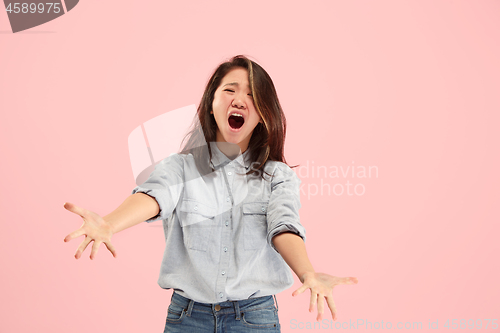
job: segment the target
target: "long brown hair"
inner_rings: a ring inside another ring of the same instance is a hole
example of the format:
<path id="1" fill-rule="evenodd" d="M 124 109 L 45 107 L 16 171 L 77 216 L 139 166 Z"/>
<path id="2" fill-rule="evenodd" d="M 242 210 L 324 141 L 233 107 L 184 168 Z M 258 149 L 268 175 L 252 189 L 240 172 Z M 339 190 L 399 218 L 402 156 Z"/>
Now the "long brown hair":
<path id="1" fill-rule="evenodd" d="M 243 55 L 238 55 L 219 65 L 209 80 L 197 110 L 194 128 L 188 133 L 183 142 L 187 141 L 180 153 L 193 153 L 198 169 L 204 174 L 213 171 L 208 163 L 211 159 L 212 155 L 209 143 L 216 141 L 217 124 L 211 111 L 215 93 L 225 75 L 234 68 L 243 68 L 248 71 L 250 87 L 252 93 L 254 105 L 263 122 L 259 122 L 253 131 L 248 148 L 252 167 L 247 174 L 254 173 L 264 175 L 261 171 L 268 160 L 286 163 L 284 155 L 284 144 L 286 133 L 286 119 L 282 109 L 272 80 L 268 74 L 260 65 Z"/>

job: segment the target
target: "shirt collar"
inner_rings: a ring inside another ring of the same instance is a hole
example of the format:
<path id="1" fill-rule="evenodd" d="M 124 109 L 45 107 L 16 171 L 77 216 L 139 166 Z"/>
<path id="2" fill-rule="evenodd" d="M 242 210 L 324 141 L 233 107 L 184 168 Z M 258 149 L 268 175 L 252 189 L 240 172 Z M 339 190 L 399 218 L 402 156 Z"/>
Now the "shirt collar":
<path id="1" fill-rule="evenodd" d="M 214 169 L 218 169 L 233 161 L 238 165 L 244 167 L 248 170 L 250 166 L 250 159 L 249 148 L 243 154 L 239 154 L 234 160 L 229 159 L 225 154 L 221 152 L 216 143 L 217 142 L 211 142 L 210 144 L 212 155 L 212 159 L 211 161 Z"/>

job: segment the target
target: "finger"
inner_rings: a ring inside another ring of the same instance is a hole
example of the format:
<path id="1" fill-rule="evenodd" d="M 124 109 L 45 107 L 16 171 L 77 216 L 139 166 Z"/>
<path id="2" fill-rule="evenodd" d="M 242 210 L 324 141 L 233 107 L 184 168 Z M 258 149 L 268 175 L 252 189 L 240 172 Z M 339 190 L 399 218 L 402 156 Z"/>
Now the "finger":
<path id="1" fill-rule="evenodd" d="M 86 214 L 87 216 L 87 211 L 83 208 L 77 206 L 71 203 L 67 202 L 64 204 L 64 208 L 71 212 L 72 212 L 82 217 L 84 217 Z"/>
<path id="2" fill-rule="evenodd" d="M 334 286 L 336 286 L 340 284 L 354 284 L 358 283 L 358 279 L 354 277 L 349 277 L 343 278 L 339 277 L 335 279 Z"/>
<path id="3" fill-rule="evenodd" d="M 296 296 L 302 293 L 309 288 L 307 285 L 302 285 L 301 287 L 292 293 L 292 296 Z"/>
<path id="4" fill-rule="evenodd" d="M 336 316 L 336 309 L 335 304 L 333 300 L 333 297 L 326 297 L 327 302 L 328 306 L 329 307 L 332 314 L 332 317 L 334 321 L 337 319 Z"/>
<path id="5" fill-rule="evenodd" d="M 323 313 L 324 313 L 324 300 L 322 295 L 318 295 L 317 304 L 318 312 L 317 321 L 321 321 Z"/>
<path id="6" fill-rule="evenodd" d="M 101 241 L 94 240 L 93 247 L 92 245 L 92 250 L 90 255 L 90 259 L 93 260 L 95 258 L 98 251 L 99 247 L 101 243 Z"/>
<path id="7" fill-rule="evenodd" d="M 117 257 L 116 249 L 114 247 L 111 243 L 112 242 L 104 242 L 104 243 L 109 251 L 112 253 L 113 257 Z"/>
<path id="8" fill-rule="evenodd" d="M 81 236 L 87 233 L 85 231 L 83 228 L 81 228 L 71 233 L 64 238 L 64 242 L 67 242 L 73 239 Z"/>
<path id="9" fill-rule="evenodd" d="M 335 284 L 337 285 L 340 284 L 356 284 L 358 283 L 358 279 L 354 277 L 345 277 L 341 278 L 338 278 L 338 279 Z"/>
<path id="10" fill-rule="evenodd" d="M 317 302 L 317 294 L 311 290 L 310 306 L 309 309 L 310 312 L 313 312 L 316 304 Z"/>
<path id="11" fill-rule="evenodd" d="M 75 258 L 78 259 L 82 256 L 81 255 L 84 251 L 92 239 L 90 237 L 86 237 L 80 245 L 75 254 Z"/>

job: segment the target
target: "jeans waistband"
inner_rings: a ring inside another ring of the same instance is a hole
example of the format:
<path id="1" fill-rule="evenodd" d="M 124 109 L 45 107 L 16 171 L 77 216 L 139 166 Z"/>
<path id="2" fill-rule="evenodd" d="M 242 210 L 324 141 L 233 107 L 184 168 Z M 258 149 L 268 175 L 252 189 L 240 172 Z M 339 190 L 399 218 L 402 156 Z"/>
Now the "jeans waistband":
<path id="1" fill-rule="evenodd" d="M 278 307 L 275 295 L 265 296 L 236 301 L 227 301 L 213 304 L 196 302 L 181 295 L 175 292 L 174 291 L 171 301 L 179 306 L 184 308 L 187 316 L 191 315 L 192 311 L 206 312 L 216 314 L 235 314 L 237 320 L 239 320 L 241 313 L 269 307 L 275 305 L 277 311 Z"/>

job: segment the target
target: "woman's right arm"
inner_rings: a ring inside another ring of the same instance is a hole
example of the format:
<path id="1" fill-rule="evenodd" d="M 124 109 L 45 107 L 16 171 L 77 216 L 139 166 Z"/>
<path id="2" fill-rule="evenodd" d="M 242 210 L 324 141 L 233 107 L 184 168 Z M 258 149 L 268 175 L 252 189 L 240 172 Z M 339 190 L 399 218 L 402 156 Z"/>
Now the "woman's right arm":
<path id="1" fill-rule="evenodd" d="M 129 196 L 117 209 L 116 209 L 111 213 L 105 216 L 104 219 L 109 222 L 112 226 L 114 234 L 133 226 L 134 226 L 154 216 L 158 215 L 159 211 L 159 206 L 156 200 L 152 196 L 139 192 Z"/>
<path id="2" fill-rule="evenodd" d="M 116 257 L 116 251 L 111 242 L 112 235 L 123 230 L 138 224 L 154 216 L 158 215 L 160 209 L 156 200 L 152 197 L 146 194 L 138 192 L 128 197 L 119 207 L 109 214 L 103 217 L 95 213 L 70 203 L 65 203 L 64 207 L 68 210 L 82 217 L 83 221 L 83 225 L 77 230 L 66 236 L 64 240 L 66 242 L 83 235 L 86 236 L 75 254 L 75 258 L 79 259 L 81 255 L 90 242 L 94 241 L 89 259 L 94 259 L 99 247 L 101 243 L 104 243 L 110 252 Z"/>

